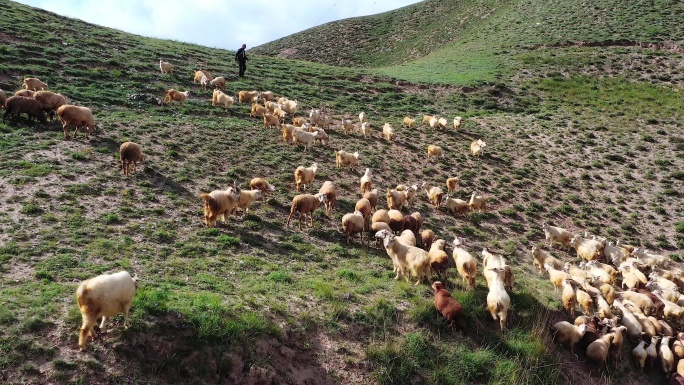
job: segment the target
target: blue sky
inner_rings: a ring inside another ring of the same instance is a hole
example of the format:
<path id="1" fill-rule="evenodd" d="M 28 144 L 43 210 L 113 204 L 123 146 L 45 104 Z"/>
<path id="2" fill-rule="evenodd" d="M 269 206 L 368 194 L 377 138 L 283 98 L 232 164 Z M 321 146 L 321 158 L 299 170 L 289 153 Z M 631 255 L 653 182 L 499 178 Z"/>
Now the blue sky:
<path id="1" fill-rule="evenodd" d="M 40 8 L 62 15 L 140 35 L 189 42 L 207 46 L 235 50 L 244 42 L 249 48 L 328 22 L 346 18 L 380 13 L 419 2 L 415 0 L 266 0 L 130 0 L 18 0 L 21 3 Z"/>

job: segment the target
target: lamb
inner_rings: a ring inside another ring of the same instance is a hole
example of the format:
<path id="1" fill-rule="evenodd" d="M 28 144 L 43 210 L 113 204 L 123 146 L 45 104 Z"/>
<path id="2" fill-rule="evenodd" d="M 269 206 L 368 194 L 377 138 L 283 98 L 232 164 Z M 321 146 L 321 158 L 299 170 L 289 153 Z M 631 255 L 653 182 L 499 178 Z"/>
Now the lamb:
<path id="1" fill-rule="evenodd" d="M 363 122 L 361 125 L 361 131 L 364 137 L 365 138 L 371 135 L 371 126 L 369 122 Z"/>
<path id="2" fill-rule="evenodd" d="M 257 189 L 261 191 L 264 196 L 266 195 L 270 192 L 275 191 L 275 187 L 271 185 L 268 181 L 264 179 L 259 177 L 254 177 L 250 182 L 250 189 L 254 190 Z"/>
<path id="3" fill-rule="evenodd" d="M 174 89 L 171 89 L 167 90 L 164 98 L 161 104 L 163 105 L 164 103 L 169 104 L 173 101 L 177 101 L 178 103 L 182 105 L 189 97 L 190 93 L 190 91 L 181 92 Z"/>
<path id="4" fill-rule="evenodd" d="M 374 190 L 367 191 L 364 193 L 362 197 L 368 199 L 370 203 L 372 212 L 373 211 L 375 211 L 379 200 L 378 190 L 376 189 L 372 189 Z"/>
<path id="5" fill-rule="evenodd" d="M 345 134 L 348 134 L 354 131 L 354 127 L 353 123 L 350 119 L 346 119 L 342 118 L 341 121 L 341 126 Z"/>
<path id="6" fill-rule="evenodd" d="M 476 286 L 477 268 L 477 259 L 470 254 L 462 245 L 462 241 L 456 236 L 453 242 L 454 248 L 452 254 L 457 270 L 463 281 L 467 285 L 470 290 L 474 290 Z"/>
<path id="7" fill-rule="evenodd" d="M 231 214 L 237 215 L 237 209 L 243 209 L 245 214 L 249 214 L 249 209 L 252 203 L 256 200 L 262 199 L 263 195 L 260 189 L 254 189 L 252 190 L 241 190 L 239 196 L 237 205 L 232 210 Z"/>
<path id="8" fill-rule="evenodd" d="M 566 321 L 560 321 L 551 326 L 550 330 L 553 335 L 553 339 L 566 347 L 574 355 L 575 346 L 583 337 L 588 326 L 585 324 L 578 326 L 573 325 Z"/>
<path id="9" fill-rule="evenodd" d="M 453 126 L 455 130 L 459 130 L 461 128 L 462 122 L 462 117 L 458 116 L 456 116 L 453 121 Z"/>
<path id="10" fill-rule="evenodd" d="M 25 78 L 23 81 L 22 88 L 28 90 L 39 91 L 48 89 L 48 84 L 46 83 L 41 82 L 39 79 L 35 78 Z"/>
<path id="11" fill-rule="evenodd" d="M 439 209 L 443 198 L 444 194 L 442 189 L 436 186 L 430 186 L 424 181 L 421 186 L 421 187 L 426 193 L 428 197 L 430 202 L 434 205 L 436 209 Z"/>
<path id="12" fill-rule="evenodd" d="M 444 158 L 444 155 L 442 151 L 441 147 L 440 147 L 436 145 L 429 145 L 427 148 L 427 159 L 430 159 L 430 156 L 437 157 L 442 156 L 440 157 Z"/>
<path id="13" fill-rule="evenodd" d="M 256 102 L 253 102 L 252 105 L 250 113 L 250 117 L 256 117 L 260 116 L 263 117 L 263 115 L 267 113 L 267 108 Z"/>
<path id="14" fill-rule="evenodd" d="M 547 252 L 541 249 L 534 245 L 531 252 L 533 261 L 533 265 L 539 269 L 540 273 L 543 272 L 543 266 L 548 263 L 555 269 L 560 270 L 563 268 L 563 263 L 559 260 L 551 255 Z"/>
<path id="15" fill-rule="evenodd" d="M 643 373 L 647 356 L 646 349 L 644 348 L 646 341 L 641 340 L 637 346 L 632 351 L 632 356 L 637 366 Z"/>
<path id="16" fill-rule="evenodd" d="M 135 171 L 138 162 L 142 163 L 146 160 L 146 155 L 142 152 L 142 148 L 139 144 L 132 142 L 128 141 L 121 144 L 120 149 L 120 159 L 122 163 L 122 169 L 124 176 L 129 174 L 131 163 L 133 166 L 133 170 Z"/>
<path id="17" fill-rule="evenodd" d="M 319 194 L 326 196 L 324 208 L 325 207 L 326 214 L 331 215 L 331 214 L 336 202 L 336 190 L 334 186 L 333 182 L 328 180 L 329 181 L 325 181 L 319 190 Z"/>
<path id="18" fill-rule="evenodd" d="M 160 59 L 159 63 L 160 69 L 162 74 L 173 74 L 173 66 L 171 63 L 167 62 L 164 61 Z"/>
<path id="19" fill-rule="evenodd" d="M 599 259 L 603 254 L 603 245 L 599 241 L 591 239 L 582 238 L 581 235 L 577 234 L 570 241 L 570 246 L 574 247 L 577 253 L 577 256 L 584 259 L 588 261 Z"/>
<path id="20" fill-rule="evenodd" d="M 433 242 L 428 252 L 430 259 L 431 270 L 436 273 L 441 279 L 443 274 L 446 279 L 449 265 L 449 261 L 447 253 L 444 251 L 445 245 L 445 240 L 440 239 Z"/>
<path id="21" fill-rule="evenodd" d="M 221 90 L 225 89 L 226 83 L 226 79 L 223 77 L 220 76 L 215 78 L 209 82 L 211 86 L 212 86 L 216 89 L 221 89 Z"/>
<path id="22" fill-rule="evenodd" d="M 67 105 L 67 100 L 63 95 L 49 91 L 38 91 L 33 94 L 33 98 L 41 104 L 43 111 L 47 113 L 49 118 L 53 118 L 57 109 L 63 105 Z"/>
<path id="23" fill-rule="evenodd" d="M 432 288 L 434 291 L 434 304 L 437 309 L 449 323 L 450 328 L 454 328 L 455 326 L 460 329 L 464 328 L 463 319 L 463 308 L 461 304 L 453 298 L 449 292 L 443 288 L 443 284 L 439 281 L 437 281 L 432 284 Z"/>
<path id="24" fill-rule="evenodd" d="M 384 138 L 388 141 L 392 141 L 394 135 L 394 131 L 392 127 L 389 123 L 385 123 L 383 127 L 383 134 Z"/>
<path id="25" fill-rule="evenodd" d="M 306 168 L 304 166 L 300 166 L 295 170 L 294 175 L 296 183 L 296 188 L 299 192 L 302 187 L 306 190 L 306 186 L 312 184 L 315 177 L 318 167 L 317 163 L 314 162 L 310 167 Z"/>
<path id="26" fill-rule="evenodd" d="M 470 146 L 471 152 L 473 156 L 483 156 L 484 152 L 484 148 L 486 147 L 486 142 L 485 142 L 480 139 L 476 140 L 478 141 L 473 141 Z"/>
<path id="27" fill-rule="evenodd" d="M 499 268 L 495 268 L 490 270 L 496 274 L 496 276 L 489 286 L 489 292 L 487 296 L 487 307 L 493 319 L 495 320 L 499 319 L 500 327 L 502 331 L 504 331 L 507 317 L 507 313 L 510 306 L 510 298 L 504 286 L 504 269 Z"/>
<path id="28" fill-rule="evenodd" d="M 659 361 L 660 359 L 662 369 L 666 376 L 669 376 L 673 372 L 675 368 L 675 364 L 674 357 L 673 353 L 669 346 L 669 342 L 671 337 L 666 336 L 662 338 L 659 348 L 658 355 Z"/>
<path id="29" fill-rule="evenodd" d="M 355 206 L 355 211 L 358 211 L 362 213 L 364 220 L 364 229 L 367 229 L 371 218 L 371 208 L 370 203 L 368 199 L 362 198 L 357 201 L 357 202 Z"/>
<path id="30" fill-rule="evenodd" d="M 85 135 L 87 140 L 90 134 L 94 131 L 95 127 L 94 117 L 92 112 L 89 108 L 72 105 L 64 105 L 59 107 L 56 112 L 62 122 L 64 134 L 66 139 L 69 139 L 67 127 L 70 125 L 76 126 L 73 135 L 75 139 L 77 132 L 80 127 L 85 127 Z"/>
<path id="31" fill-rule="evenodd" d="M 609 351 L 614 335 L 611 333 L 603 336 L 594 341 L 588 346 L 586 354 L 588 360 L 598 366 L 602 370 L 605 366 Z"/>
<path id="32" fill-rule="evenodd" d="M 20 96 L 32 98 L 35 93 L 35 91 L 22 89 L 23 90 L 19 90 L 14 93 L 14 96 Z"/>
<path id="33" fill-rule="evenodd" d="M 235 100 L 233 96 L 229 96 L 223 92 L 217 89 L 213 91 L 212 102 L 212 106 L 222 105 L 224 106 L 226 111 L 233 105 Z"/>
<path id="34" fill-rule="evenodd" d="M 314 109 L 312 108 L 309 115 L 309 119 L 310 123 L 314 125 L 318 125 L 321 117 L 321 111 L 318 109 Z"/>
<path id="35" fill-rule="evenodd" d="M 486 200 L 483 196 L 478 194 L 477 192 L 473 192 L 469 201 L 468 206 L 471 210 L 476 210 L 479 212 L 481 212 L 486 210 Z"/>
<path id="36" fill-rule="evenodd" d="M 30 118 L 33 118 L 43 123 L 47 122 L 46 116 L 40 103 L 33 98 L 20 96 L 12 96 L 5 100 L 4 107 L 6 111 L 3 117 L 3 123 L 10 114 L 14 117 L 16 117 L 25 112 Z"/>
<path id="37" fill-rule="evenodd" d="M 366 170 L 364 174 L 360 179 L 360 186 L 361 194 L 363 195 L 366 191 L 371 191 L 372 187 L 371 179 L 371 173 L 370 168 L 366 168 Z"/>
<path id="38" fill-rule="evenodd" d="M 452 193 L 456 192 L 457 186 L 458 188 L 459 178 L 457 177 L 451 177 L 446 179 L 446 184 L 448 191 L 448 193 Z"/>
<path id="39" fill-rule="evenodd" d="M 301 232 L 301 226 L 302 222 L 301 217 L 304 216 L 305 222 L 307 214 L 309 215 L 311 224 L 310 226 L 313 227 L 313 213 L 321 203 L 325 203 L 326 199 L 325 195 L 319 193 L 315 195 L 305 194 L 296 195 L 293 199 L 291 207 L 291 211 L 285 227 L 289 227 L 290 222 L 295 212 L 298 214 L 299 224 L 299 229 Z"/>
<path id="40" fill-rule="evenodd" d="M 210 82 L 213 78 L 212 74 L 208 71 L 204 70 L 197 70 L 194 75 L 193 83 L 200 83 L 203 76 L 207 78 Z"/>
<path id="41" fill-rule="evenodd" d="M 232 187 L 225 190 L 215 190 L 209 193 L 200 193 L 200 198 L 204 200 L 204 222 L 207 227 L 215 227 L 216 222 L 219 217 L 223 217 L 224 224 L 227 224 L 228 217 L 234 210 L 238 203 L 240 196 L 240 187 L 234 182 Z"/>
<path id="42" fill-rule="evenodd" d="M 363 243 L 363 234 L 365 226 L 365 220 L 361 212 L 356 211 L 353 213 L 349 213 L 344 215 L 342 219 L 342 226 L 344 230 L 345 234 L 347 238 L 347 244 L 349 244 L 351 238 L 355 233 L 359 233 Z"/>
<path id="43" fill-rule="evenodd" d="M 468 212 L 469 208 L 468 202 L 457 198 L 452 198 L 447 194 L 443 199 L 441 205 L 445 207 L 447 211 L 452 213 L 454 216 L 459 215 L 464 215 Z"/>
<path id="44" fill-rule="evenodd" d="M 337 168 L 345 166 L 355 166 L 359 164 L 360 155 L 358 151 L 357 151 L 352 154 L 348 153 L 344 150 L 340 150 L 336 152 L 336 164 Z"/>
<path id="45" fill-rule="evenodd" d="M 114 317 L 120 313 L 124 314 L 124 326 L 127 330 L 129 326 L 128 314 L 138 287 L 138 276 L 132 277 L 126 270 L 111 274 L 104 274 L 91 278 L 80 283 L 76 292 L 78 306 L 82 316 L 82 324 L 79 335 L 79 347 L 82 352 L 87 346 L 89 336 L 95 339 L 94 327 L 98 318 L 102 317 L 99 328 L 103 330 L 108 317 Z"/>
<path id="46" fill-rule="evenodd" d="M 239 103 L 255 103 L 258 99 L 258 95 L 259 95 L 258 91 L 254 90 L 252 91 L 242 90 L 238 92 L 238 99 Z"/>
<path id="47" fill-rule="evenodd" d="M 424 250 L 428 251 L 430 248 L 436 237 L 434 232 L 433 231 L 428 229 L 429 230 L 423 230 L 421 233 L 421 243 L 423 246 Z"/>
<path id="48" fill-rule="evenodd" d="M 423 280 L 426 275 L 431 282 L 431 274 L 430 259 L 427 253 L 423 250 L 414 246 L 407 246 L 398 241 L 396 236 L 389 231 L 385 230 L 379 230 L 374 237 L 383 239 L 383 244 L 388 254 L 392 260 L 397 272 L 395 279 L 399 280 L 399 275 L 403 275 L 406 281 L 409 282 L 409 274 L 418 277 L 415 285 L 419 285 Z"/>
<path id="49" fill-rule="evenodd" d="M 415 123 L 415 119 L 413 119 L 409 117 L 404 117 L 403 120 L 402 125 L 408 127 L 408 128 L 412 128 Z"/>
<path id="50" fill-rule="evenodd" d="M 434 116 L 430 115 L 423 115 L 422 123 L 421 123 L 422 125 L 427 124 L 429 124 L 432 119 L 434 119 Z"/>
<path id="51" fill-rule="evenodd" d="M 265 128 L 275 127 L 276 129 L 280 129 L 280 121 L 277 116 L 268 113 L 264 113 L 263 115 L 264 127 Z M 306 133 L 304 134 L 308 134 L 310 133 Z M 295 141 L 294 138 L 293 141 Z M 301 132 L 303 131 L 298 131 Z M 294 132 L 293 135 L 294 137 Z"/>
<path id="52" fill-rule="evenodd" d="M 447 125 L 447 120 L 444 118 L 439 118 L 436 124 L 438 128 L 446 129 Z"/>

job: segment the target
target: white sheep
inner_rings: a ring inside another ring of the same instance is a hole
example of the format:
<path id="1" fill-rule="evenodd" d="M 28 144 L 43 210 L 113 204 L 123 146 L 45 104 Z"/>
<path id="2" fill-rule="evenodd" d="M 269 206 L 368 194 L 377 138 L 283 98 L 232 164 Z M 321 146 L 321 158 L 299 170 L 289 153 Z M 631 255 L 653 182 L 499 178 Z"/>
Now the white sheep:
<path id="1" fill-rule="evenodd" d="M 549 247 L 553 247 L 553 243 L 559 243 L 569 248 L 571 239 L 573 238 L 573 234 L 563 228 L 559 227 L 552 226 L 545 222 L 544 221 L 542 228 L 545 234 L 545 238 L 549 243 Z"/>
<path id="2" fill-rule="evenodd" d="M 309 122 L 313 125 L 318 125 L 321 117 L 321 113 L 320 109 L 316 109 L 312 108 L 309 114 Z"/>
<path id="3" fill-rule="evenodd" d="M 336 202 L 336 190 L 334 185 L 332 181 L 325 181 L 319 190 L 319 194 L 323 194 L 326 198 L 325 203 L 325 210 L 328 215 L 332 215 L 331 214 Z"/>
<path id="4" fill-rule="evenodd" d="M 487 307 L 491 315 L 494 320 L 499 320 L 501 330 L 504 331 L 507 317 L 507 313 L 510 306 L 510 298 L 504 286 L 504 279 L 505 271 L 501 268 L 495 268 L 490 270 L 496 275 L 489 286 L 489 292 L 487 296 Z"/>
<path id="5" fill-rule="evenodd" d="M 360 112 L 358 118 L 359 116 L 359 122 L 362 123 L 367 122 L 367 119 L 365 115 L 365 112 Z"/>
<path id="6" fill-rule="evenodd" d="M 369 122 L 363 122 L 361 125 L 361 131 L 364 137 L 367 137 L 371 135 L 371 126 Z"/>
<path id="7" fill-rule="evenodd" d="M 233 105 L 235 100 L 234 97 L 228 95 L 221 91 L 217 89 L 213 91 L 212 100 L 212 106 L 223 105 L 227 111 L 229 107 Z"/>
<path id="8" fill-rule="evenodd" d="M 461 127 L 462 121 L 462 117 L 458 116 L 456 116 L 453 121 L 453 126 L 455 130 L 459 130 Z"/>
<path id="9" fill-rule="evenodd" d="M 235 215 L 237 214 L 237 209 L 243 209 L 245 214 L 249 214 L 249 209 L 252 203 L 256 200 L 262 199 L 263 195 L 260 189 L 256 189 L 250 190 L 246 190 L 242 189 L 240 193 L 237 205 L 233 208 L 232 214 Z"/>
<path id="10" fill-rule="evenodd" d="M 79 336 L 79 347 L 81 351 L 86 348 L 89 336 L 95 338 L 94 326 L 98 318 L 103 317 L 99 329 L 104 329 L 107 317 L 114 317 L 120 313 L 124 314 L 124 327 L 128 328 L 129 324 L 128 315 L 135 294 L 138 287 L 138 277 L 132 277 L 125 270 L 117 273 L 100 275 L 82 282 L 76 291 L 78 307 L 82 315 L 82 324 Z"/>
<path id="11" fill-rule="evenodd" d="M 406 204 L 406 199 L 407 195 L 405 191 L 399 191 L 391 189 L 387 189 L 386 197 L 388 206 L 388 209 L 392 209 L 399 210 Z"/>
<path id="12" fill-rule="evenodd" d="M 472 211 L 477 210 L 478 212 L 482 212 L 486 210 L 486 198 L 476 192 L 473 192 L 469 201 L 468 206 Z"/>
<path id="13" fill-rule="evenodd" d="M 385 123 L 383 127 L 383 134 L 384 138 L 388 141 L 392 141 L 394 135 L 394 131 L 392 127 L 389 123 Z"/>
<path id="14" fill-rule="evenodd" d="M 473 156 L 483 156 L 484 150 L 485 146 L 486 148 L 486 143 L 480 139 L 476 140 L 478 141 L 473 141 L 470 146 L 471 152 Z"/>
<path id="15" fill-rule="evenodd" d="M 366 168 L 366 170 L 364 174 L 360 179 L 360 188 L 362 196 L 365 192 L 373 190 L 372 189 L 371 172 L 370 168 Z"/>
<path id="16" fill-rule="evenodd" d="M 603 244 L 599 241 L 591 239 L 582 238 L 581 235 L 577 234 L 570 241 L 570 246 L 574 247 L 576 251 L 578 257 L 582 258 L 588 261 L 599 259 L 603 254 Z"/>
<path id="17" fill-rule="evenodd" d="M 437 122 L 437 127 L 439 128 L 446 129 L 447 125 L 447 120 L 444 118 L 439 118 Z"/>
<path id="18" fill-rule="evenodd" d="M 436 128 L 438 122 L 438 118 L 436 116 L 432 116 L 429 121 L 429 126 L 432 128 Z"/>
<path id="19" fill-rule="evenodd" d="M 338 168 L 345 166 L 355 166 L 359 164 L 360 156 L 359 152 L 357 151 L 352 154 L 347 152 L 343 150 L 336 151 L 336 164 Z"/>
<path id="20" fill-rule="evenodd" d="M 298 166 L 294 173 L 296 185 L 296 189 L 299 191 L 303 187 L 305 190 L 307 185 L 310 185 L 313 181 L 318 168 L 318 164 L 314 162 L 310 167 Z"/>
<path id="21" fill-rule="evenodd" d="M 318 131 L 311 133 L 299 130 L 295 130 L 293 133 L 293 143 L 302 143 L 304 146 L 304 151 L 306 151 L 313 145 L 315 140 L 319 135 Z"/>
<path id="22" fill-rule="evenodd" d="M 399 279 L 399 275 L 403 275 L 407 282 L 409 281 L 409 273 L 417 278 L 415 285 L 420 284 L 426 275 L 431 283 L 431 274 L 430 259 L 426 251 L 416 247 L 404 245 L 396 239 L 397 237 L 389 231 L 385 230 L 379 230 L 374 237 L 383 239 L 383 244 L 394 265 L 397 270 L 397 274 L 395 279 Z"/>
<path id="23" fill-rule="evenodd" d="M 430 202 L 434 205 L 436 209 L 439 209 L 443 199 L 444 193 L 441 187 L 428 185 L 427 182 L 423 182 L 421 187 L 426 193 Z"/>
<path id="24" fill-rule="evenodd" d="M 354 131 L 354 125 L 352 121 L 353 120 L 341 118 L 343 119 L 341 121 L 341 126 L 343 129 L 344 133 L 348 134 Z"/>
<path id="25" fill-rule="evenodd" d="M 562 344 L 574 354 L 575 345 L 581 341 L 587 329 L 586 323 L 579 326 L 574 325 L 566 321 L 560 321 L 551 326 L 550 330 L 553 334 L 554 340 Z"/>

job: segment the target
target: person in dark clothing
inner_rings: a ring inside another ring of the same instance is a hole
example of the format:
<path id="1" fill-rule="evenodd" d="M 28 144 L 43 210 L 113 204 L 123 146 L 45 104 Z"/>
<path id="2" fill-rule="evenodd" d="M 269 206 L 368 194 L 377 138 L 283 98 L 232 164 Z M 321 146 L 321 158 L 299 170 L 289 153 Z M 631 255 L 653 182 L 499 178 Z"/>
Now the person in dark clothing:
<path id="1" fill-rule="evenodd" d="M 246 44 L 243 44 L 241 48 L 237 50 L 235 57 L 235 61 L 237 61 L 239 65 L 239 76 L 243 78 L 246 68 L 246 62 L 248 59 L 245 51 L 246 47 Z"/>

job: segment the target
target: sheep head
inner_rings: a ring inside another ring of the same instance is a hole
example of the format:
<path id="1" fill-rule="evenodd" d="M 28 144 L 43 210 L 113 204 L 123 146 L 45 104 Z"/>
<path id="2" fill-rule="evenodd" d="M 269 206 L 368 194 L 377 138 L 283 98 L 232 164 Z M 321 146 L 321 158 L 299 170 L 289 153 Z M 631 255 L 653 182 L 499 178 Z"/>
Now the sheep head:
<path id="1" fill-rule="evenodd" d="M 434 292 L 436 292 L 440 290 L 444 289 L 443 284 L 439 281 L 435 281 L 431 286 Z"/>
<path id="2" fill-rule="evenodd" d="M 453 243 L 456 246 L 460 246 L 462 243 L 462 241 L 457 237 L 455 237 Z"/>
<path id="3" fill-rule="evenodd" d="M 316 173 L 318 168 L 318 164 L 315 162 L 313 163 L 312 164 L 310 168 L 314 174 Z"/>
<path id="4" fill-rule="evenodd" d="M 356 159 L 359 159 L 360 155 L 358 151 L 355 151 L 353 155 Z"/>
<path id="5" fill-rule="evenodd" d="M 324 194 L 319 193 L 315 195 L 315 196 L 319 202 L 319 203 L 323 203 L 327 202 L 327 196 Z"/>

